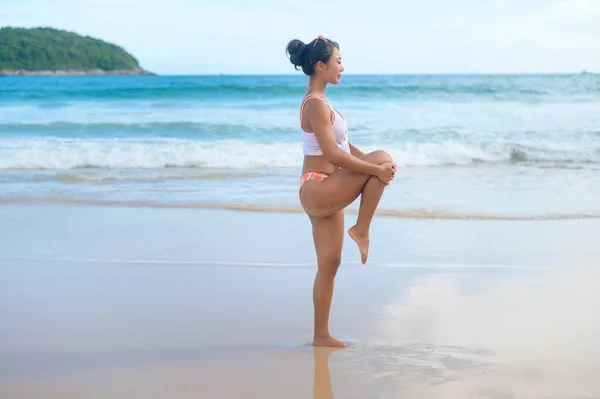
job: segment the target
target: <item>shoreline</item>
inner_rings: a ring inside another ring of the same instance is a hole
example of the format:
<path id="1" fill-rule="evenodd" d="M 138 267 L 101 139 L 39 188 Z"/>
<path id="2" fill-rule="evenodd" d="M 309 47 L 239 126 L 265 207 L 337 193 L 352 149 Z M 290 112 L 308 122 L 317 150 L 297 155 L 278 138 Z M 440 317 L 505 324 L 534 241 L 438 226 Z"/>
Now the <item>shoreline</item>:
<path id="1" fill-rule="evenodd" d="M 112 207 L 143 208 L 216 210 L 278 214 L 305 214 L 300 206 L 274 206 L 248 203 L 187 202 L 163 202 L 143 200 L 117 200 L 82 198 L 54 197 L 0 197 L 0 206 L 33 204 L 42 205 L 70 205 Z M 394 209 L 378 208 L 375 215 L 379 217 L 402 219 L 431 220 L 466 221 L 562 221 L 600 219 L 600 214 L 591 212 L 579 213 L 546 213 L 534 214 L 469 212 L 459 211 L 416 209 Z M 356 206 L 350 205 L 345 210 L 346 215 L 355 215 L 359 212 Z"/>
<path id="2" fill-rule="evenodd" d="M 121 69 L 110 71 L 104 70 L 97 68 L 98 69 L 76 70 L 67 69 L 49 70 L 42 70 L 36 71 L 19 69 L 21 70 L 0 70 L 0 76 L 105 76 L 128 75 L 128 76 L 135 75 L 146 75 L 155 76 L 156 74 L 145 70 L 141 68 Z"/>

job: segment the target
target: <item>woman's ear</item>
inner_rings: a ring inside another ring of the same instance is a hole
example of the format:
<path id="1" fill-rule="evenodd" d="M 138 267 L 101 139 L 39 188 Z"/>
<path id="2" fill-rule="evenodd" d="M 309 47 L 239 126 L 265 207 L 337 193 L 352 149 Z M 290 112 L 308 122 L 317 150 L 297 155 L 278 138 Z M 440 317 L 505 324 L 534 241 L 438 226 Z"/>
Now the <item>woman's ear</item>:
<path id="1" fill-rule="evenodd" d="M 322 72 L 323 71 L 326 69 L 326 64 L 321 61 L 317 61 L 317 63 L 315 65 L 315 71 L 317 70 Z"/>

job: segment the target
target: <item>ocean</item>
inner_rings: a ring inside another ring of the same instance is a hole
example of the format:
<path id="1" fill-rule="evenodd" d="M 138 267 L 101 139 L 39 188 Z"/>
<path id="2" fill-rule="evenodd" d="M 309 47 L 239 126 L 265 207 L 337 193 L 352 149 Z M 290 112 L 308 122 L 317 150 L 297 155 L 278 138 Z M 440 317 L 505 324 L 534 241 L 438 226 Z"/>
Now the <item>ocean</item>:
<path id="1" fill-rule="evenodd" d="M 0 203 L 37 202 L 85 203 L 235 209 L 271 212 L 300 212 L 297 191 L 302 158 L 299 106 L 308 82 L 302 74 L 290 76 L 152 76 L 68 77 L 0 77 Z M 327 88 L 327 95 L 349 124 L 350 141 L 366 152 L 381 149 L 389 152 L 400 168 L 392 184 L 386 189 L 379 208 L 382 216 L 466 219 L 568 219 L 600 217 L 600 75 L 576 75 L 543 75 L 343 76 L 340 85 Z"/>

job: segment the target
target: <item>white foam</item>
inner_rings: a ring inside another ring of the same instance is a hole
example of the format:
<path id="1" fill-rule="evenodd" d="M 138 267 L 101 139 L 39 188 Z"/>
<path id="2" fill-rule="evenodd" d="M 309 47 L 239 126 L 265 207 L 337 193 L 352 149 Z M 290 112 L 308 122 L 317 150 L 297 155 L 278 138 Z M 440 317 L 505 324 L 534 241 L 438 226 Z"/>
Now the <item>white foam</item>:
<path id="1" fill-rule="evenodd" d="M 0 147 L 0 169 L 69 169 L 87 167 L 115 169 L 138 169 L 172 167 L 225 168 L 236 169 L 278 167 L 296 167 L 302 163 L 301 147 L 299 143 L 256 143 L 239 140 L 201 141 L 178 139 L 79 139 L 57 138 L 8 138 L 3 141 Z"/>
<path id="2" fill-rule="evenodd" d="M 7 138 L 0 143 L 0 169 L 69 169 L 87 167 L 114 169 L 140 169 L 174 167 L 220 168 L 231 169 L 270 168 L 299 168 L 303 160 L 300 140 L 293 142 L 268 143 L 240 140 L 228 140 L 206 141 L 166 138 L 138 139 L 113 138 L 107 139 L 82 139 L 47 137 Z M 491 148 L 476 144 L 466 144 L 448 140 L 439 142 L 386 144 L 381 147 L 367 146 L 361 149 L 367 152 L 379 149 L 386 149 L 400 166 L 456 165 L 466 165 L 475 162 L 501 162 L 511 160 L 511 152 L 516 145 L 495 143 Z M 600 155 L 593 152 L 583 153 L 567 148 L 561 152 L 554 148 L 530 148 L 522 145 L 519 150 L 527 160 L 587 162 L 600 162 Z"/>

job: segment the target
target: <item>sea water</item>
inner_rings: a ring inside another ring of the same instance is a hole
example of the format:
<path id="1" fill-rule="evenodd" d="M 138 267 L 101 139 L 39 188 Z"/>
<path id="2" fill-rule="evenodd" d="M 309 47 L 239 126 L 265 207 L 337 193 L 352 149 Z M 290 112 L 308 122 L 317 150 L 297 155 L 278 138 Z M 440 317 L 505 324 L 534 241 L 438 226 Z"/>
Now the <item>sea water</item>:
<path id="1" fill-rule="evenodd" d="M 307 78 L 300 74 L 287 76 L 135 76 L 85 77 L 0 77 L 0 202 L 46 201 L 246 209 L 269 211 L 299 211 L 298 186 L 303 157 L 298 108 L 307 87 Z M 381 149 L 389 152 L 400 167 L 394 180 L 385 192 L 378 209 L 389 216 L 467 218 L 565 218 L 600 217 L 600 75 L 580 75 L 439 75 L 343 76 L 338 86 L 329 86 L 326 94 L 348 123 L 350 141 L 365 152 Z"/>

